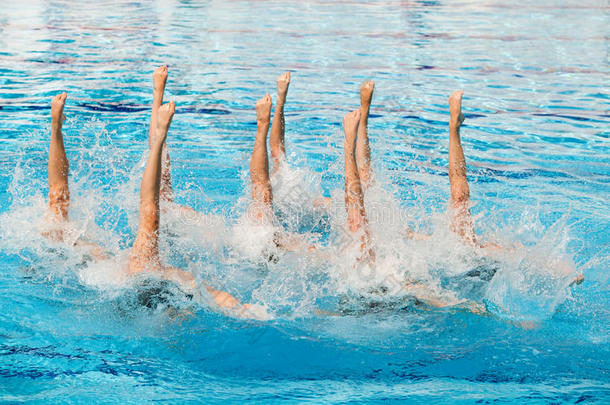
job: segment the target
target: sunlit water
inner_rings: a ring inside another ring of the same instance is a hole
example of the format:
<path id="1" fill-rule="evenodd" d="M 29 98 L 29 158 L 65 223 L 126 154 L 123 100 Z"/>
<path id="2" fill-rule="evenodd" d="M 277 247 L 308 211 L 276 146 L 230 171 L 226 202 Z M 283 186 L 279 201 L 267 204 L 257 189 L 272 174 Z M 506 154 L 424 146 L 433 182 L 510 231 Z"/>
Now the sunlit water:
<path id="1" fill-rule="evenodd" d="M 610 393 L 609 325 L 610 163 L 607 29 L 609 10 L 605 1 L 535 2 L 464 1 L 344 2 L 102 2 L 26 1 L 3 4 L 0 11 L 0 261 L 0 401 L 67 402 L 217 401 L 228 400 L 343 402 L 405 399 L 437 402 L 490 400 L 568 401 L 605 400 Z M 165 100 L 175 100 L 177 108 L 168 139 L 176 201 L 202 212 L 196 217 L 168 212 L 162 219 L 162 260 L 192 272 L 199 281 L 223 289 L 267 311 L 267 321 L 246 321 L 219 312 L 202 294 L 191 299 L 167 286 L 164 300 L 152 310 L 142 304 L 139 282 L 125 276 L 124 268 L 137 224 L 138 188 L 146 156 L 152 69 L 166 62 L 170 71 Z M 273 179 L 279 226 L 303 234 L 324 248 L 322 257 L 268 251 L 269 233 L 246 225 L 249 198 L 247 167 L 255 132 L 254 102 L 268 91 L 275 97 L 275 78 L 286 69 L 293 72 L 286 109 L 288 168 Z M 352 266 L 344 228 L 341 119 L 345 112 L 358 106 L 358 84 L 369 78 L 377 82 L 369 127 L 376 184 L 366 196 L 378 259 L 375 270 Z M 84 236 L 105 246 L 113 259 L 96 263 L 74 250 L 44 238 L 50 98 L 60 90 L 67 90 L 65 141 L 70 164 L 72 237 Z M 477 230 L 481 238 L 508 247 L 491 259 L 460 243 L 447 229 L 447 96 L 463 88 L 466 122 L 462 130 Z M 428 292 L 447 300 L 472 299 L 487 309 L 479 315 L 457 308 L 436 309 L 416 303 L 401 287 L 403 280 L 421 280 Z M 332 210 L 323 214 L 311 207 L 319 195 L 332 196 Z M 407 227 L 433 236 L 416 242 L 401 237 Z M 464 276 L 465 272 L 497 269 L 491 281 Z M 576 272 L 586 275 L 584 285 L 567 287 Z"/>

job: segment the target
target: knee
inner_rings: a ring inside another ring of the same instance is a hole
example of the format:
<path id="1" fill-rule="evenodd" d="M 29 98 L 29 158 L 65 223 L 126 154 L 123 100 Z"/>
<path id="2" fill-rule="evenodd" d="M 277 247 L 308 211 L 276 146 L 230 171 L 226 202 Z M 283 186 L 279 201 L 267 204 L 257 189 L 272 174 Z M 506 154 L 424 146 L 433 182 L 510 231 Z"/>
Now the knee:
<path id="1" fill-rule="evenodd" d="M 145 201 L 140 204 L 140 218 L 148 223 L 157 223 L 159 218 L 159 209 L 158 204 L 152 201 Z"/>
<path id="2" fill-rule="evenodd" d="M 253 201 L 259 204 L 270 207 L 272 205 L 273 197 L 271 186 L 268 182 L 262 182 L 262 184 L 260 183 L 253 184 L 252 189 L 252 193 Z"/>
<path id="3" fill-rule="evenodd" d="M 70 195 L 68 185 L 50 185 L 49 190 L 49 200 L 51 205 L 58 204 L 64 204 L 69 202 Z"/>
<path id="4" fill-rule="evenodd" d="M 50 209 L 54 212 L 56 218 L 62 220 L 67 219 L 70 200 L 69 190 L 67 186 L 57 186 L 49 188 L 49 205 Z"/>
<path id="5" fill-rule="evenodd" d="M 362 218 L 359 216 L 349 215 L 349 212 L 348 215 L 348 227 L 349 231 L 353 234 L 356 234 L 360 232 L 364 224 Z"/>
<path id="6" fill-rule="evenodd" d="M 469 201 L 469 192 L 466 190 L 456 190 L 456 191 L 452 193 L 451 201 L 453 205 L 455 208 L 460 207 L 466 205 L 468 205 Z"/>

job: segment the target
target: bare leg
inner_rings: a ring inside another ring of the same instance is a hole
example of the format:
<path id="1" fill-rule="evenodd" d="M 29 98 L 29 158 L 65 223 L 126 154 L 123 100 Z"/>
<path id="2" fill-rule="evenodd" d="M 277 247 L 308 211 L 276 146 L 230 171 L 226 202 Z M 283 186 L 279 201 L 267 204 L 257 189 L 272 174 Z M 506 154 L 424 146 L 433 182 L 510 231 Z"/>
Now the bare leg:
<path id="1" fill-rule="evenodd" d="M 69 163 L 65 151 L 63 140 L 62 127 L 65 117 L 63 112 L 67 95 L 64 91 L 52 99 L 51 106 L 51 110 L 52 120 L 48 167 L 49 201 L 49 206 L 53 221 L 58 224 L 68 221 L 69 215 L 70 196 L 68 183 L 69 167 Z M 97 259 L 104 259 L 108 257 L 106 253 L 102 247 L 81 237 L 74 241 L 75 246 Z M 57 241 L 64 241 L 64 229 L 58 228 L 43 233 L 44 236 Z"/>
<path id="2" fill-rule="evenodd" d="M 158 108 L 158 115 L 155 121 L 156 128 L 155 135 L 150 145 L 150 153 L 141 184 L 140 195 L 140 219 L 137 236 L 132 249 L 129 265 L 129 272 L 133 274 L 145 271 L 160 271 L 163 277 L 177 283 L 187 290 L 193 290 L 195 286 L 195 280 L 191 274 L 180 269 L 162 266 L 159 256 L 158 247 L 158 235 L 160 210 L 159 205 L 163 148 L 175 109 L 175 104 L 171 102 Z M 249 306 L 240 306 L 239 301 L 226 292 L 216 290 L 210 287 L 206 288 L 218 306 L 226 309 L 239 310 L 240 316 L 248 316 L 247 310 Z"/>
<path id="3" fill-rule="evenodd" d="M 366 261 L 374 261 L 374 253 L 370 245 L 370 237 L 364 203 L 363 191 L 358 171 L 356 159 L 356 147 L 358 128 L 361 116 L 360 110 L 355 110 L 345 115 L 344 122 L 345 144 L 344 142 L 345 160 L 345 202 L 346 206 L 348 227 L 352 233 L 363 231 L 361 237 L 361 260 Z"/>
<path id="4" fill-rule="evenodd" d="M 153 99 L 152 110 L 150 119 L 149 134 L 149 148 L 152 148 L 157 132 L 157 121 L 159 108 L 162 106 L 164 91 L 168 75 L 167 66 L 162 66 L 153 71 Z"/>
<path id="5" fill-rule="evenodd" d="M 470 212 L 469 189 L 466 173 L 466 165 L 460 138 L 460 127 L 465 118 L 461 110 L 461 106 L 463 91 L 456 91 L 449 98 L 450 113 L 449 166 L 449 173 L 451 193 L 452 230 L 458 234 L 464 241 L 475 246 L 480 247 L 489 251 L 496 251 L 504 249 L 496 243 L 483 243 L 479 242 L 475 234 L 473 220 Z M 584 280 L 583 274 L 578 274 L 569 285 L 576 285 L 581 284 Z"/>
<path id="6" fill-rule="evenodd" d="M 278 92 L 277 101 L 269 142 L 271 150 L 271 155 L 274 162 L 274 171 L 278 170 L 282 161 L 285 157 L 285 145 L 284 141 L 285 129 L 284 106 L 290 81 L 290 72 L 286 72 L 278 77 L 277 82 L 277 90 Z"/>
<path id="7" fill-rule="evenodd" d="M 269 168 L 267 148 L 266 144 L 270 121 L 270 114 L 272 103 L 270 95 L 267 94 L 257 102 L 256 106 L 257 120 L 257 132 L 250 163 L 250 173 L 253 203 L 253 215 L 261 221 L 270 219 L 272 203 L 272 191 L 269 176 Z"/>
<path id="8" fill-rule="evenodd" d="M 149 131 L 149 147 L 152 147 L 153 142 L 156 135 L 156 124 L 158 115 L 158 111 L 163 102 L 164 91 L 168 75 L 168 71 L 167 66 L 164 65 L 156 69 L 153 74 L 153 101 Z M 171 169 L 170 158 L 168 152 L 167 146 L 164 142 L 162 152 L 162 162 L 160 190 L 160 199 L 163 201 L 173 201 L 173 191 L 171 181 Z"/>
<path id="9" fill-rule="evenodd" d="M 362 190 L 366 190 L 371 183 L 372 179 L 370 164 L 370 149 L 368 135 L 368 119 L 374 88 L 374 81 L 370 80 L 362 83 L 360 91 L 361 102 L 359 123 L 357 133 L 355 156 L 358 173 Z M 327 197 L 320 197 L 314 200 L 314 207 L 330 210 L 331 199 Z"/>
<path id="10" fill-rule="evenodd" d="M 221 308 L 229 311 L 233 314 L 245 318 L 249 318 L 256 319 L 257 317 L 255 313 L 250 312 L 251 304 L 241 304 L 237 298 L 224 291 L 215 289 L 209 286 L 203 286 L 210 295 L 216 305 Z M 180 285 L 187 291 L 193 291 L 195 288 L 195 280 L 191 274 L 178 268 L 170 267 L 163 269 L 163 277 Z"/>
<path id="11" fill-rule="evenodd" d="M 158 117 L 156 123 L 156 133 L 151 145 L 149 158 L 142 179 L 140 193 L 140 218 L 137 236 L 132 249 L 129 266 L 130 273 L 136 273 L 144 271 L 157 270 L 161 269 L 158 250 L 159 206 L 159 200 L 161 173 L 161 166 L 162 150 L 175 109 L 175 104 L 171 102 L 158 108 Z"/>
<path id="12" fill-rule="evenodd" d="M 368 134 L 368 117 L 374 89 L 374 81 L 370 80 L 362 83 L 360 91 L 361 104 L 360 111 L 360 120 L 358 130 L 358 134 L 356 146 L 356 157 L 359 175 L 362 186 L 365 191 L 370 184 L 371 180 L 370 157 L 370 150 Z"/>
<path id="13" fill-rule="evenodd" d="M 52 117 L 50 146 L 49 150 L 48 173 L 49 195 L 49 206 L 55 222 L 62 222 L 68 220 L 68 212 L 70 201 L 70 196 L 68 183 L 69 163 L 67 159 L 63 142 L 62 126 L 65 117 L 63 112 L 67 94 L 64 92 L 52 98 L 51 107 L 51 113 Z M 61 239 L 61 235 L 56 236 Z"/>
<path id="14" fill-rule="evenodd" d="M 462 148 L 460 137 L 460 128 L 461 124 L 464 120 L 464 116 L 461 111 L 462 91 L 456 91 L 449 98 L 450 113 L 449 150 L 449 175 L 451 191 L 451 200 L 452 222 L 451 226 L 453 231 L 457 233 L 463 240 L 473 245 L 477 245 L 472 218 L 470 213 L 469 188 L 466 175 L 466 164 Z"/>

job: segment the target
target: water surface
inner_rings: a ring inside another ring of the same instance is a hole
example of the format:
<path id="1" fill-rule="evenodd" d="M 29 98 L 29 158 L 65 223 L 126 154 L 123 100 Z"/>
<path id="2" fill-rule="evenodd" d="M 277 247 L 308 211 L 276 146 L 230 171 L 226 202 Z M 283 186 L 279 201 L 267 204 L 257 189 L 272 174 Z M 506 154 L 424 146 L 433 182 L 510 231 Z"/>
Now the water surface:
<path id="1" fill-rule="evenodd" d="M 6 3 L 0 12 L 0 308 L 0 398 L 7 402 L 217 402 L 228 400 L 338 402 L 388 400 L 434 401 L 603 402 L 609 396 L 609 292 L 610 201 L 607 3 L 603 1 L 544 2 L 438 1 L 335 2 L 101 1 L 94 5 L 67 1 L 34 1 Z M 275 98 L 275 78 L 286 69 L 292 72 L 286 115 L 289 170 L 277 186 L 276 200 L 285 228 L 316 233 L 325 246 L 341 241 L 343 176 L 340 123 L 345 112 L 358 106 L 358 88 L 363 79 L 375 79 L 376 87 L 369 126 L 377 185 L 367 197 L 374 236 L 380 246 L 381 268 L 372 278 L 363 273 L 345 277 L 346 266 L 340 259 L 319 263 L 290 254 L 269 265 L 243 254 L 234 230 L 248 203 L 247 165 L 255 133 L 254 102 L 269 91 Z M 178 106 L 168 140 L 176 200 L 206 214 L 200 219 L 167 217 L 162 232 L 163 260 L 191 271 L 197 278 L 267 308 L 273 319 L 263 322 L 240 320 L 221 314 L 205 302 L 175 297 L 178 315 L 137 305 L 137 289 L 117 282 L 137 224 L 137 193 L 146 154 L 152 70 L 163 63 L 170 66 L 166 97 Z M 498 277 L 476 286 L 490 314 L 478 315 L 455 309 L 436 310 L 416 305 L 389 294 L 373 312 L 344 297 L 399 278 L 419 278 L 458 295 L 469 294 L 466 284 L 446 285 L 451 278 L 481 264 L 478 256 L 446 232 L 448 94 L 457 89 L 465 90 L 463 138 L 478 234 L 516 249 L 500 260 Z M 72 217 L 80 230 L 116 255 L 116 264 L 88 262 L 76 252 L 43 239 L 38 232 L 44 217 L 50 98 L 60 90 L 67 91 L 65 142 L 71 164 Z M 307 204 L 319 194 L 332 196 L 337 209 L 321 219 Z M 586 276 L 585 284 L 571 289 L 557 269 L 562 263 Z M 395 237 L 406 225 L 433 235 L 431 241 L 416 243 Z M 321 314 L 318 309 L 345 311 L 344 317 Z"/>

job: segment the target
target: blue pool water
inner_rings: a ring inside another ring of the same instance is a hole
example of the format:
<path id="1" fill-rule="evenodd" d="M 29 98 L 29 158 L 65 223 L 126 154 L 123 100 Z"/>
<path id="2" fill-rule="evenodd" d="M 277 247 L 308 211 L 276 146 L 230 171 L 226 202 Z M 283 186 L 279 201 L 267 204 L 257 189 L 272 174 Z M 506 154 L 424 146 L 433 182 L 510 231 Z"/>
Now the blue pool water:
<path id="1" fill-rule="evenodd" d="M 386 1 L 382 2 L 102 1 L 94 3 L 35 0 L 2 4 L 0 17 L 0 402 L 58 403 L 224 402 L 229 401 L 341 403 L 408 400 L 418 402 L 606 402 L 610 396 L 610 262 L 610 133 L 607 26 L 609 9 L 606 1 Z M 247 166 L 256 127 L 253 104 L 268 91 L 275 97 L 275 78 L 286 69 L 293 72 L 286 110 L 288 168 L 276 182 L 276 208 L 287 229 L 310 233 L 332 252 L 343 236 L 341 116 L 358 105 L 358 88 L 363 79 L 375 79 L 376 87 L 369 126 L 376 183 L 366 198 L 380 263 L 375 273 L 353 272 L 339 256 L 321 260 L 290 254 L 280 255 L 276 263 L 263 263 L 243 249 L 257 240 L 239 225 L 248 204 Z M 267 308 L 269 320 L 253 322 L 221 314 L 204 300 L 190 300 L 178 294 L 152 311 L 138 304 L 138 288 L 124 278 L 123 266 L 136 229 L 138 188 L 146 155 L 152 70 L 163 63 L 170 65 L 166 97 L 178 106 L 168 138 L 176 200 L 203 213 L 197 217 L 162 217 L 162 259 L 241 299 Z M 50 98 L 60 90 L 67 90 L 65 141 L 71 165 L 72 219 L 77 230 L 108 249 L 116 259 L 98 264 L 39 235 L 44 219 Z M 466 122 L 462 132 L 478 234 L 511 248 L 491 262 L 447 234 L 447 96 L 463 88 Z M 422 279 L 430 289 L 454 296 L 473 296 L 488 309 L 485 314 L 415 305 L 394 290 L 372 298 L 370 292 L 392 279 Z M 468 281 L 459 275 L 475 268 L 498 268 L 490 282 Z M 321 217 L 311 208 L 311 200 L 320 195 L 332 196 L 333 210 Z M 433 236 L 425 241 L 410 241 L 396 236 L 408 226 Z M 576 271 L 587 279 L 578 287 L 567 286 Z"/>

